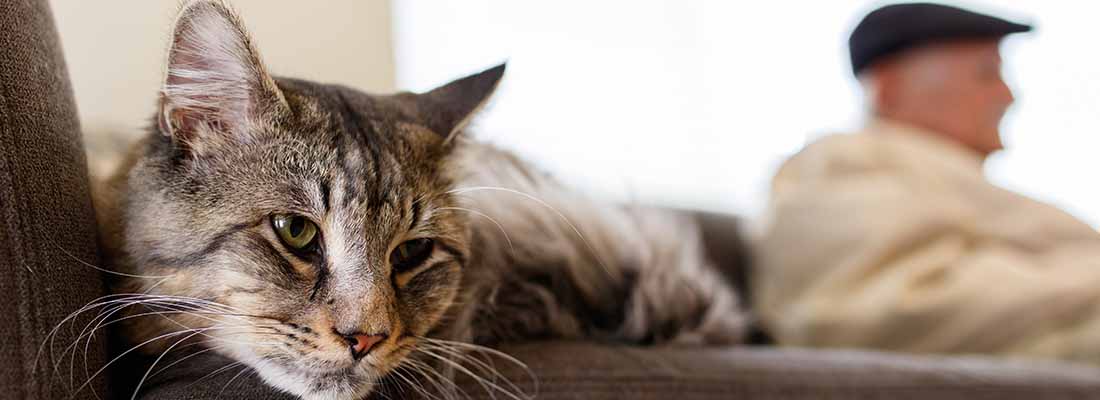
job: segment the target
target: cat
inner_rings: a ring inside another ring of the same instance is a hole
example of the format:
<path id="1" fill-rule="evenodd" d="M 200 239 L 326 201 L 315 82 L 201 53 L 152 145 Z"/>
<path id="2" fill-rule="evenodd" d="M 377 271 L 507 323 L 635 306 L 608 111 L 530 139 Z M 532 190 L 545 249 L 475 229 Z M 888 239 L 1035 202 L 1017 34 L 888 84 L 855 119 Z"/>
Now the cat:
<path id="1" fill-rule="evenodd" d="M 193 343 L 249 366 L 270 386 L 306 399 L 352 399 L 367 396 L 389 372 L 431 357 L 427 349 L 448 344 L 491 345 L 499 342 L 538 339 L 578 339 L 640 344 L 673 343 L 731 344 L 741 342 L 748 321 L 735 293 L 704 254 L 698 228 L 690 218 L 667 210 L 599 202 L 572 191 L 508 152 L 470 139 L 463 129 L 490 97 L 506 71 L 503 64 L 422 93 L 368 94 L 348 87 L 270 76 L 238 16 L 221 1 L 199 0 L 184 4 L 174 24 L 164 83 L 150 133 L 133 146 L 116 173 L 96 192 L 96 203 L 106 255 L 117 275 L 110 286 L 124 316 L 122 333 L 133 347 L 156 356 Z"/>

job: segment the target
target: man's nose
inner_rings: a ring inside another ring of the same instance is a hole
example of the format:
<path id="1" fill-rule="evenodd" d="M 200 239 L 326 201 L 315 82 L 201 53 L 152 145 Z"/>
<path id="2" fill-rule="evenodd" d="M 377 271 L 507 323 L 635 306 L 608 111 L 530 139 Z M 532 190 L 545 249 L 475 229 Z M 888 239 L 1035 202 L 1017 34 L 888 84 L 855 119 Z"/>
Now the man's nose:
<path id="1" fill-rule="evenodd" d="M 1000 96 L 1005 105 L 1010 105 L 1015 102 L 1015 97 L 1013 91 L 1003 79 L 999 83 L 998 88 L 1000 92 Z"/>
<path id="2" fill-rule="evenodd" d="M 357 361 L 366 355 L 379 343 L 389 337 L 387 333 L 370 334 L 359 332 L 347 333 L 337 332 L 345 341 L 348 345 L 353 358 Z"/>

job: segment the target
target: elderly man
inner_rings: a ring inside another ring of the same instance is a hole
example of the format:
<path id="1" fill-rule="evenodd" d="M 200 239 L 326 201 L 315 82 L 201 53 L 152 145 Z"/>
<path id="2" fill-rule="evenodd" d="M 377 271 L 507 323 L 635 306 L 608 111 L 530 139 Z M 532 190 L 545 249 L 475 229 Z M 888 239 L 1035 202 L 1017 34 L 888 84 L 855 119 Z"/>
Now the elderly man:
<path id="1" fill-rule="evenodd" d="M 1058 209 L 992 185 L 982 176 L 985 157 L 1001 148 L 998 124 L 1014 97 L 1001 78 L 998 44 L 1005 35 L 1031 30 L 1028 26 L 955 8 L 928 4 L 904 4 L 883 7 L 867 15 L 850 36 L 853 71 L 865 86 L 871 117 L 859 133 L 828 136 L 810 145 L 785 163 L 774 178 L 770 204 L 756 248 L 758 263 L 753 276 L 754 304 L 767 331 L 782 345 L 870 348 L 927 353 L 980 353 L 1100 361 L 1100 233 Z"/>

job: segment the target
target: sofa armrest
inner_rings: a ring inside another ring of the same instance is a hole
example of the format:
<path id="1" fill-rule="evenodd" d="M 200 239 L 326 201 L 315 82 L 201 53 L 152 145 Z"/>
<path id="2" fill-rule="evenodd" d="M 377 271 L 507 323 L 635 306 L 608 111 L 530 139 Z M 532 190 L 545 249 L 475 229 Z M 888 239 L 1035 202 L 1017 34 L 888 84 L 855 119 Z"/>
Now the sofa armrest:
<path id="1" fill-rule="evenodd" d="M 1100 392 L 1100 368 L 1051 362 L 1011 361 L 982 357 L 912 356 L 878 352 L 792 349 L 766 347 L 687 348 L 618 346 L 579 342 L 533 342 L 503 346 L 502 350 L 526 363 L 527 370 L 499 358 L 492 361 L 500 373 L 523 392 L 541 400 L 590 399 L 805 399 L 994 399 L 1089 398 Z M 254 374 L 242 368 L 231 368 L 211 377 L 207 374 L 229 363 L 228 359 L 212 358 L 178 367 L 146 386 L 144 399 L 172 400 L 214 397 L 269 400 L 291 398 L 266 387 Z M 511 398 L 498 392 L 490 395 L 481 383 L 460 374 L 455 381 L 466 395 L 474 399 Z M 415 390 L 391 388 L 372 397 L 379 399 L 418 398 Z M 509 386 L 498 378 L 494 384 Z M 534 381 L 527 372 L 539 377 Z"/>
<path id="2" fill-rule="evenodd" d="M 69 397 L 68 357 L 61 358 L 61 350 L 75 339 L 75 333 L 62 328 L 55 339 L 56 346 L 38 354 L 39 346 L 54 326 L 69 314 L 104 292 L 104 285 L 99 272 L 82 264 L 98 264 L 95 218 L 89 193 L 88 177 L 76 110 L 57 32 L 46 0 L 0 1 L 0 219 L 0 275 L 0 392 L 4 398 L 35 399 L 94 398 L 92 392 L 103 393 L 105 380 L 101 376 L 74 397 Z M 89 374 L 103 365 L 106 341 L 96 340 L 90 348 L 88 363 Z M 87 377 L 82 358 L 78 356 L 73 378 L 78 386 Z M 64 361 L 61 373 L 55 374 L 51 366 Z"/>

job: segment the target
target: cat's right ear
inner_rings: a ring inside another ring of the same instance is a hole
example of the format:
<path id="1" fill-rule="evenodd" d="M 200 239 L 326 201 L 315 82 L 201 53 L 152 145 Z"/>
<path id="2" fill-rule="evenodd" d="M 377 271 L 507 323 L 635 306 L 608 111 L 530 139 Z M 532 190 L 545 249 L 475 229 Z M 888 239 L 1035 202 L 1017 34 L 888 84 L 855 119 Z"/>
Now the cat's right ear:
<path id="1" fill-rule="evenodd" d="M 167 64 L 166 75 L 159 101 L 158 125 L 162 133 L 168 136 L 187 153 L 196 155 L 221 144 L 247 143 L 256 139 L 253 123 L 260 120 L 277 118 L 289 111 L 285 99 L 272 78 L 266 71 L 259 56 L 241 22 L 230 8 L 220 1 L 200 0 L 188 3 L 183 7 L 175 23 Z"/>
<path id="2" fill-rule="evenodd" d="M 422 110 L 422 118 L 427 127 L 443 137 L 447 141 L 452 140 L 469 122 L 482 107 L 487 103 L 499 84 L 505 72 L 506 64 L 501 64 L 492 68 L 451 82 L 447 84 L 417 96 L 418 109 Z"/>

